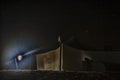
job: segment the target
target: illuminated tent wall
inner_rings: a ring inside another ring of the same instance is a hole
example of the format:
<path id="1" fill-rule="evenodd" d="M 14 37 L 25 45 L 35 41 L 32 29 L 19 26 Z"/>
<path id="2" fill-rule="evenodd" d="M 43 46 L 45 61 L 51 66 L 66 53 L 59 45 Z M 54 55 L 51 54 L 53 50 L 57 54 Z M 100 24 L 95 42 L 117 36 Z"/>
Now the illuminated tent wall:
<path id="1" fill-rule="evenodd" d="M 97 51 L 83 50 L 74 48 L 65 44 L 62 44 L 61 47 L 58 48 L 54 50 L 49 51 L 44 54 L 38 54 L 37 57 L 37 70 L 44 70 L 61 71 L 107 71 L 108 67 L 111 67 L 109 66 L 105 66 L 110 63 L 111 64 L 120 64 L 119 58 L 120 56 L 118 51 Z M 85 58 L 87 58 L 92 62 L 84 64 L 86 63 Z"/>
<path id="2" fill-rule="evenodd" d="M 46 70 L 59 71 L 61 70 L 61 59 L 62 61 L 61 49 L 62 45 L 61 47 L 61 40 L 59 35 L 58 40 L 58 42 L 59 46 L 55 49 L 50 50 L 43 53 L 38 54 L 40 53 L 38 53 L 36 56 L 37 66 L 37 70 Z"/>
<path id="3" fill-rule="evenodd" d="M 91 67 L 90 71 L 105 71 L 114 70 L 112 71 L 116 70 L 119 70 L 120 60 L 119 61 L 120 56 L 119 51 L 97 51 L 83 50 L 74 48 L 70 46 L 64 44 L 63 47 L 63 70 L 66 71 L 87 71 L 89 70 L 85 68 L 88 68 L 89 66 Z M 87 59 L 91 60 L 90 65 L 87 65 L 87 67 L 86 66 L 85 64 L 84 66 L 85 58 L 89 58 Z"/>
<path id="4" fill-rule="evenodd" d="M 43 54 L 39 54 L 35 57 L 37 57 L 37 70 L 46 70 L 61 71 L 85 71 L 85 68 L 82 63 L 84 60 L 84 58 L 87 58 L 92 59 L 91 56 L 90 56 L 82 50 L 79 50 L 71 47 L 64 44 L 60 44 L 62 45 L 58 48 L 54 50 L 49 51 Z M 101 69 L 99 67 L 98 70 L 103 70 L 105 69 Z M 93 70 L 97 70 L 97 69 L 91 69 Z M 103 64 L 99 65 L 99 66 L 103 66 L 101 65 Z"/>
<path id="5" fill-rule="evenodd" d="M 57 48 L 57 49 L 46 52 L 42 54 L 38 54 L 36 55 L 37 63 L 37 70 L 46 70 L 59 71 L 60 69 L 60 47 Z"/>
<path id="6" fill-rule="evenodd" d="M 68 71 L 87 71 L 87 69 L 85 68 L 91 67 L 90 71 L 104 71 L 105 70 L 104 65 L 100 62 L 95 62 L 94 59 L 95 56 L 96 58 L 97 52 L 96 53 L 94 57 L 92 57 L 92 54 L 89 54 L 89 52 L 87 53 L 86 51 L 78 49 L 76 49 L 66 45 L 63 45 L 63 70 Z M 93 60 L 94 62 L 89 63 L 91 64 L 91 66 L 87 65 L 88 66 L 84 66 L 85 57 L 86 58 L 90 59 L 88 60 Z"/>

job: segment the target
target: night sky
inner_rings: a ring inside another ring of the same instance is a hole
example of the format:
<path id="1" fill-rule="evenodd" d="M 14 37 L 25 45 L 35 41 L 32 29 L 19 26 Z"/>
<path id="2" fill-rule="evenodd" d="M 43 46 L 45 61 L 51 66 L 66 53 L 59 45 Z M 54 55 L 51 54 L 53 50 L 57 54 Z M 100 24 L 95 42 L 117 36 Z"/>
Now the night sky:
<path id="1" fill-rule="evenodd" d="M 65 41 L 72 36 L 73 36 L 77 39 L 79 44 L 83 47 L 88 49 L 99 50 L 109 49 L 118 50 L 119 45 L 118 41 L 120 40 L 118 36 L 119 36 L 119 30 L 115 27 L 119 25 L 118 19 L 119 15 L 118 8 L 117 4 L 112 4 L 116 6 L 112 6 L 110 2 L 106 1 L 97 0 L 95 1 L 67 1 L 67 0 L 63 2 L 58 0 L 59 1 L 49 2 L 43 2 L 29 1 L 29 2 L 20 0 L 22 1 L 12 1 L 14 2 L 8 1 L 4 1 L 3 0 L 1 14 L 2 12 L 1 20 L 2 18 L 2 32 L 2 41 L 6 43 L 10 39 L 15 36 L 33 36 L 36 41 L 34 41 L 39 43 L 38 46 L 42 44 L 42 45 L 51 44 L 56 44 L 57 39 L 58 35 L 61 35 L 63 41 Z"/>
<path id="2" fill-rule="evenodd" d="M 67 40 L 72 36 L 74 36 L 76 41 L 77 47 L 78 48 L 88 49 L 93 50 L 119 50 L 120 46 L 119 37 L 119 33 L 120 33 L 116 26 L 118 26 L 119 20 L 118 22 L 119 14 L 118 7 L 117 5 L 111 8 L 110 2 L 98 0 L 96 1 L 80 1 L 82 2 L 69 1 L 63 2 L 59 1 L 53 2 L 48 2 L 24 1 L 20 0 L 22 1 L 9 2 L 11 1 L 3 1 L 1 7 L 2 7 L 1 12 L 1 21 L 2 19 L 1 28 L 1 50 L 3 53 L 5 49 L 9 47 L 15 47 L 20 50 L 20 52 L 26 51 L 30 50 L 34 48 L 41 47 L 47 49 L 48 47 L 52 47 L 56 45 L 57 45 L 57 41 L 59 34 L 62 38 L 62 42 Z M 110 13 L 113 12 L 112 14 Z M 73 43 L 74 45 L 74 40 Z"/>

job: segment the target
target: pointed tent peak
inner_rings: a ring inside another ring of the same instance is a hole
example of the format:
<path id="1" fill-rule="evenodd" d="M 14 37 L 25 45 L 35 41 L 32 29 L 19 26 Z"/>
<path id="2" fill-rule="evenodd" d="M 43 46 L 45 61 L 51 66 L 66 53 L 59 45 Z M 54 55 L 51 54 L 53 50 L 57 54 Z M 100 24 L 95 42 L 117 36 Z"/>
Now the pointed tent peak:
<path id="1" fill-rule="evenodd" d="M 61 38 L 62 37 L 58 36 L 58 42 L 61 42 Z"/>

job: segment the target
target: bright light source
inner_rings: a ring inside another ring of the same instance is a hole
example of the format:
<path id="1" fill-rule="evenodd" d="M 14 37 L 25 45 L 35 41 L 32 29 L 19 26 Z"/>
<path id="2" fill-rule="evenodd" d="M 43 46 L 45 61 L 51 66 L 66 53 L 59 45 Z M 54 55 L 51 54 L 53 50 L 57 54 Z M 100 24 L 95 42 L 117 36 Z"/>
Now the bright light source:
<path id="1" fill-rule="evenodd" d="M 20 61 L 24 58 L 23 57 L 22 55 L 18 55 L 17 58 L 18 61 Z"/>

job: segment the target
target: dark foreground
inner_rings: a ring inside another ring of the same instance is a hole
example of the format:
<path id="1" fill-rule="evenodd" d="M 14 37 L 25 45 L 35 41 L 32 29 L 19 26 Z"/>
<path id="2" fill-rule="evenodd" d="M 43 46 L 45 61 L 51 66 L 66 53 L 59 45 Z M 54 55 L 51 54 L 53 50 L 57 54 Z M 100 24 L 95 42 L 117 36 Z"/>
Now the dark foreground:
<path id="1" fill-rule="evenodd" d="M 116 80 L 120 80 L 120 73 L 116 72 L 118 73 L 112 72 L 65 72 L 49 71 L 0 71 L 0 74 L 1 78 L 0 80 Z"/>

